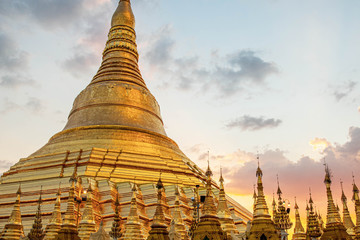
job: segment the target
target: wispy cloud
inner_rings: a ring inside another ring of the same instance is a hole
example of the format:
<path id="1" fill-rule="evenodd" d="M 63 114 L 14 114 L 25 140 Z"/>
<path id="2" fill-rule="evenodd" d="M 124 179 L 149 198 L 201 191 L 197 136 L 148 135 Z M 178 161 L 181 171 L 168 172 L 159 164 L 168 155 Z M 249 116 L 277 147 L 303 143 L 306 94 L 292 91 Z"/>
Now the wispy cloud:
<path id="1" fill-rule="evenodd" d="M 29 54 L 26 52 L 20 49 L 15 39 L 14 39 L 4 31 L 5 32 L 0 33 L 0 88 L 16 89 L 20 87 L 27 86 L 35 86 L 35 81 L 29 77 L 29 74 L 27 73 L 29 62 Z M 0 32 L 2 29 L 1 22 L 0 24 Z"/>
<path id="2" fill-rule="evenodd" d="M 345 82 L 341 85 L 336 87 L 336 88 L 333 93 L 333 95 L 338 102 L 342 100 L 342 99 L 346 97 L 354 90 L 357 85 L 357 82 L 352 81 L 348 81 L 346 82 Z"/>
<path id="3" fill-rule="evenodd" d="M 260 117 L 254 117 L 247 115 L 245 115 L 232 121 L 227 124 L 226 127 L 230 129 L 236 128 L 240 128 L 241 130 L 245 130 L 254 131 L 269 128 L 274 128 L 279 126 L 282 122 L 282 120 L 278 119 L 270 118 L 266 118 L 262 116 Z"/>
<path id="4" fill-rule="evenodd" d="M 42 112 L 45 108 L 45 105 L 43 101 L 35 97 L 29 97 L 24 103 L 20 103 L 20 104 L 10 100 L 8 98 L 4 98 L 2 101 L 2 108 L 0 109 L 0 113 L 2 114 L 6 114 L 10 112 L 17 111 L 28 111 L 33 114 L 38 114 Z"/>
<path id="5" fill-rule="evenodd" d="M 32 79 L 30 79 L 26 77 L 19 74 L 15 75 L 13 75 L 9 74 L 11 75 L 6 75 L 1 77 L 0 80 L 0 87 L 15 89 L 24 86 L 35 86 L 36 84 L 36 82 Z"/>
<path id="6" fill-rule="evenodd" d="M 264 87 L 266 78 L 273 74 L 277 74 L 279 71 L 275 63 L 266 61 L 259 56 L 259 53 L 253 50 L 239 50 L 235 53 L 222 56 L 218 53 L 214 54 L 213 59 L 207 64 L 207 68 L 202 67 L 201 60 L 196 54 L 177 57 L 174 53 L 176 49 L 176 42 L 172 36 L 172 30 L 171 26 L 165 26 L 147 38 L 148 40 L 142 44 L 144 48 L 146 62 L 152 73 L 164 79 L 163 86 L 174 86 L 182 90 L 196 89 L 200 89 L 204 92 L 211 88 L 215 89 L 221 96 L 226 97 L 231 96 L 238 92 L 243 91 L 251 86 Z"/>

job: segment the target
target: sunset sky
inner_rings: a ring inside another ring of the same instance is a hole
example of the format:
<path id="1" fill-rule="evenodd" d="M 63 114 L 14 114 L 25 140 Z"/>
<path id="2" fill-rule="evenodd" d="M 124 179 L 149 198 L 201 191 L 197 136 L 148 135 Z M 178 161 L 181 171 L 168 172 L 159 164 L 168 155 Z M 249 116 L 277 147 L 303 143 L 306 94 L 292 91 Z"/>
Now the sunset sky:
<path id="1" fill-rule="evenodd" d="M 305 201 L 311 187 L 314 201 L 325 215 L 324 157 L 333 173 L 333 194 L 341 208 L 340 178 L 342 179 L 350 210 L 355 209 L 351 200 L 352 172 L 360 186 L 360 60 L 360 0 L 318 0 L 257 0 L 253 1 L 237 0 L 131 0 L 135 16 L 140 69 L 146 84 L 159 103 L 168 136 L 177 142 L 186 155 L 204 169 L 209 150 L 210 162 L 217 180 L 222 165 L 227 192 L 251 211 L 252 197 L 258 153 L 264 176 L 264 185 L 269 204 L 276 187 L 277 173 L 285 197 L 293 204 L 296 195 L 302 216 L 304 215 Z M 102 51 L 105 45 L 112 15 L 117 6 L 118 0 L 1 0 L 0 5 L 0 172 L 5 171 L 22 157 L 26 157 L 45 144 L 51 136 L 64 128 L 74 98 L 91 80 L 100 65 Z"/>

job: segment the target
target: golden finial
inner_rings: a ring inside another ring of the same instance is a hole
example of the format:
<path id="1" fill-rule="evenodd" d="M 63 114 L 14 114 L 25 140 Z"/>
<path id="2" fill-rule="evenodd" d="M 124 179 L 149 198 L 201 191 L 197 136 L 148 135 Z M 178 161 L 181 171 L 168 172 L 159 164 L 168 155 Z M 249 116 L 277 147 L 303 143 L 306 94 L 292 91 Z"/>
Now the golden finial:
<path id="1" fill-rule="evenodd" d="M 257 159 L 258 167 L 256 172 L 256 176 L 258 177 L 262 177 L 263 174 L 261 169 L 260 168 L 260 164 L 259 155 L 257 155 Z"/>
<path id="2" fill-rule="evenodd" d="M 213 174 L 210 168 L 210 154 L 208 150 L 208 160 L 207 158 L 208 165 L 207 169 L 205 173 L 205 174 L 209 179 Z"/>
<path id="3" fill-rule="evenodd" d="M 112 27 L 119 26 L 124 26 L 129 27 L 133 29 L 135 28 L 135 18 L 131 8 L 131 5 L 130 0 L 120 0 L 117 8 L 112 18 L 111 25 Z"/>

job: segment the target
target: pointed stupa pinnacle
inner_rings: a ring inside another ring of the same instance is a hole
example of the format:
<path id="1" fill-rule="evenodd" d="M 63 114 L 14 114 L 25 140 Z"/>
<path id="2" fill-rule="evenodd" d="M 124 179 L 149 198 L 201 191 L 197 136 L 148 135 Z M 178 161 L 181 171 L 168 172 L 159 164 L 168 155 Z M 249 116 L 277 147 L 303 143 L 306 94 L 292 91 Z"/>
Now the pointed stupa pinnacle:
<path id="1" fill-rule="evenodd" d="M 222 175 L 222 171 L 220 168 L 220 183 L 219 200 L 217 210 L 217 214 L 219 218 L 224 218 L 228 219 L 231 218 L 231 214 L 227 204 L 226 195 L 224 187 L 224 180 Z"/>
<path id="2" fill-rule="evenodd" d="M 344 225 L 348 232 L 351 231 L 353 231 L 354 226 L 355 226 L 351 218 L 350 213 L 347 206 L 347 197 L 345 195 L 343 188 L 343 183 L 344 182 L 340 181 L 341 186 L 342 194 L 341 198 L 343 206 L 343 221 Z"/>
<path id="3" fill-rule="evenodd" d="M 23 227 L 21 217 L 20 204 L 21 190 L 21 186 L 20 184 L 16 194 L 16 198 L 15 203 L 13 207 L 13 209 L 7 223 L 4 227 L 4 228 L 1 234 L 0 233 L 0 238 L 5 240 L 9 239 L 10 240 L 17 240 L 24 236 Z"/>
<path id="4" fill-rule="evenodd" d="M 360 239 L 360 203 L 359 190 L 355 182 L 355 178 L 353 174 L 353 198 L 352 198 L 354 202 L 355 206 L 356 220 L 355 232 L 356 240 Z"/>
<path id="5" fill-rule="evenodd" d="M 294 234 L 305 234 L 305 231 L 303 225 L 302 225 L 300 216 L 299 209 L 296 199 L 296 196 L 295 198 L 295 207 L 294 205 L 295 213 L 295 221 Z"/>
<path id="6" fill-rule="evenodd" d="M 32 224 L 32 228 L 30 231 L 28 235 L 28 238 L 31 240 L 41 240 L 43 239 L 45 235 L 43 230 L 42 227 L 41 211 L 42 195 L 42 187 L 41 185 L 40 195 L 39 195 L 37 212 L 36 213 L 33 225 Z"/>
<path id="7" fill-rule="evenodd" d="M 277 193 L 279 201 L 283 198 L 281 198 L 282 192 L 280 188 L 278 174 L 277 177 L 277 184 L 278 186 Z"/>
<path id="8" fill-rule="evenodd" d="M 46 227 L 45 232 L 45 240 L 54 240 L 61 228 L 62 223 L 61 208 L 61 189 L 60 184 L 59 182 L 58 192 L 57 190 L 56 198 L 55 202 L 54 207 L 51 218 L 50 217 L 49 223 Z"/>
<path id="9" fill-rule="evenodd" d="M 75 194 L 75 190 L 76 172 L 76 168 L 71 178 L 70 179 L 70 183 L 69 194 L 67 202 L 67 210 L 66 210 L 64 218 L 63 225 L 76 227 L 75 208 L 75 204 L 74 200 Z"/>
<path id="10" fill-rule="evenodd" d="M 115 202 L 115 208 L 114 219 L 112 225 L 111 230 L 109 234 L 112 238 L 113 240 L 117 240 L 118 239 L 122 236 L 121 231 L 121 218 L 119 213 L 120 207 L 119 197 L 119 193 L 117 191 Z"/>
<path id="11" fill-rule="evenodd" d="M 260 166 L 259 156 L 257 156 L 258 166 L 256 171 L 257 181 L 257 190 L 258 194 L 257 195 L 256 202 L 254 210 L 254 217 L 264 218 L 271 219 L 265 198 L 263 187 L 262 178 L 263 174 L 261 169 Z"/>
<path id="12" fill-rule="evenodd" d="M 20 184 L 16 193 L 16 200 L 14 205 L 13 210 L 11 214 L 9 220 L 8 218 L 8 223 L 20 225 L 22 225 L 21 217 L 20 204 L 20 200 L 22 192 L 21 191 L 21 186 Z"/>
<path id="13" fill-rule="evenodd" d="M 62 225 L 61 208 L 61 192 L 60 183 L 59 186 L 56 196 L 56 201 L 54 207 L 54 208 L 51 219 L 50 220 L 50 224 Z"/>
<path id="14" fill-rule="evenodd" d="M 166 226 L 165 219 L 165 217 L 162 205 L 163 192 L 164 186 L 161 180 L 161 174 L 160 177 L 156 185 L 157 191 L 157 205 L 153 219 L 152 227 L 155 226 Z"/>
<path id="15" fill-rule="evenodd" d="M 135 18 L 131 8 L 131 5 L 130 0 L 120 0 L 119 3 L 119 4 L 113 16 L 111 21 L 111 25 L 112 27 L 119 26 L 125 26 L 129 27 L 133 29 L 135 28 Z"/>
<path id="16" fill-rule="evenodd" d="M 129 214 L 126 221 L 123 234 L 121 238 L 123 240 L 144 239 L 141 228 L 141 225 L 138 213 L 137 202 L 137 197 L 136 192 L 137 190 L 135 180 L 132 187 L 132 195 Z"/>
<path id="17" fill-rule="evenodd" d="M 326 186 L 327 196 L 328 205 L 327 206 L 327 224 L 337 223 L 341 223 L 341 220 L 339 212 L 333 200 L 331 189 L 331 175 L 330 170 L 327 164 L 325 164 L 325 177 L 324 182 Z"/>
<path id="18" fill-rule="evenodd" d="M 220 184 L 220 191 L 221 189 L 224 190 L 224 179 L 222 175 L 222 168 L 220 168 L 220 176 L 219 180 Z"/>
<path id="19" fill-rule="evenodd" d="M 21 186 L 20 184 L 16 193 L 16 198 L 14 206 L 11 214 L 7 222 L 11 224 L 22 225 L 21 215 L 20 206 L 20 201 L 22 192 L 21 191 Z"/>
<path id="20" fill-rule="evenodd" d="M 310 189 L 309 205 L 310 205 L 307 220 L 307 229 L 306 231 L 308 236 L 309 236 L 312 238 L 317 238 L 321 236 L 321 230 L 318 218 L 317 218 L 315 213 L 314 211 L 313 202 L 311 194 L 311 190 Z"/>
<path id="21" fill-rule="evenodd" d="M 209 161 L 208 159 L 208 167 L 206 173 L 207 178 L 206 181 L 206 194 L 205 199 L 202 210 L 202 214 L 205 215 L 211 215 L 215 216 L 216 214 L 216 208 L 215 203 L 213 198 L 212 187 L 212 178 L 211 180 L 212 172 L 210 168 Z"/>
<path id="22" fill-rule="evenodd" d="M 206 170 L 205 174 L 208 178 L 212 178 L 210 177 L 213 176 L 213 174 L 210 168 L 210 155 L 208 151 L 208 163 L 207 170 Z"/>

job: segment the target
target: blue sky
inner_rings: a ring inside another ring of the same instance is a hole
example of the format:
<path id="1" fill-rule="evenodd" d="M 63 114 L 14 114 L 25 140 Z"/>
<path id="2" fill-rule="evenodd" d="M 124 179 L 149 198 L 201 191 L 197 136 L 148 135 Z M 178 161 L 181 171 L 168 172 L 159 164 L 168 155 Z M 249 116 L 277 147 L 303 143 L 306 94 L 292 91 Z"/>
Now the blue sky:
<path id="1" fill-rule="evenodd" d="M 314 197 L 324 201 L 323 170 L 321 159 L 325 157 L 333 170 L 335 187 L 339 196 L 339 179 L 343 178 L 345 188 L 350 197 L 351 171 L 360 172 L 359 88 L 360 24 L 360 1 L 311 0 L 299 1 L 271 0 L 265 1 L 226 0 L 221 2 L 212 0 L 132 0 L 140 57 L 139 63 L 145 82 L 159 103 L 168 136 L 175 140 L 186 154 L 201 167 L 206 167 L 205 154 L 209 150 L 214 173 L 223 166 L 229 189 L 246 203 L 255 181 L 255 155 L 259 153 L 263 163 L 267 192 L 270 196 L 275 187 L 277 173 L 283 182 L 283 191 L 291 200 L 298 191 L 303 195 L 298 201 L 303 203 L 309 185 L 318 190 Z M 100 64 L 112 13 L 118 3 L 114 0 L 65 0 L 61 1 L 29 0 L 5 0 L 0 2 L 0 167 L 2 172 L 22 157 L 26 157 L 46 143 L 51 136 L 63 128 L 75 97 L 90 81 Z M 299 179 L 305 179 L 299 186 Z"/>

